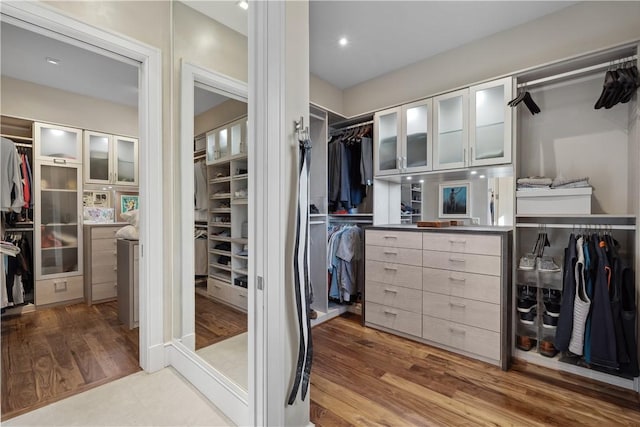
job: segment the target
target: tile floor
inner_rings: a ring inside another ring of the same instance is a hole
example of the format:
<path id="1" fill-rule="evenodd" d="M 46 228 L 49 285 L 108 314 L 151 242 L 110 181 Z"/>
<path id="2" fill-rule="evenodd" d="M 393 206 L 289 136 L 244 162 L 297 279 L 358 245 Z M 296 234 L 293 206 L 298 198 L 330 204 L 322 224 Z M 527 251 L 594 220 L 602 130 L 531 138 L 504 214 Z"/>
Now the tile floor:
<path id="1" fill-rule="evenodd" d="M 3 426 L 233 426 L 233 423 L 172 368 L 166 368 L 151 374 L 140 372 L 82 393 L 14 418 L 2 423 Z"/>
<path id="2" fill-rule="evenodd" d="M 248 388 L 248 337 L 246 332 L 235 336 L 196 351 L 200 357 L 246 391 Z"/>

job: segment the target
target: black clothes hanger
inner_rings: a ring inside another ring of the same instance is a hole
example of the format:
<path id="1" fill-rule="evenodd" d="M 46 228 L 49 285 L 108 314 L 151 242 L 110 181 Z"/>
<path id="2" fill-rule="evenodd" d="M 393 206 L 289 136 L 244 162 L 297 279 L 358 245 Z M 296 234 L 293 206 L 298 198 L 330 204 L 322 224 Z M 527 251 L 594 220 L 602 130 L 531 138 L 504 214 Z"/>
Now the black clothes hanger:
<path id="1" fill-rule="evenodd" d="M 638 76 L 638 70 L 635 64 L 629 66 L 629 62 L 623 66 L 616 69 L 609 69 L 605 74 L 602 93 L 593 108 L 598 109 L 604 108 L 609 109 L 620 103 L 626 103 L 630 101 L 633 95 L 640 86 L 640 80 Z"/>
<path id="2" fill-rule="evenodd" d="M 514 107 L 518 105 L 523 101 L 531 113 L 533 115 L 541 112 L 540 108 L 534 101 L 528 91 L 521 91 L 516 98 L 515 98 L 508 103 L 509 106 Z"/>

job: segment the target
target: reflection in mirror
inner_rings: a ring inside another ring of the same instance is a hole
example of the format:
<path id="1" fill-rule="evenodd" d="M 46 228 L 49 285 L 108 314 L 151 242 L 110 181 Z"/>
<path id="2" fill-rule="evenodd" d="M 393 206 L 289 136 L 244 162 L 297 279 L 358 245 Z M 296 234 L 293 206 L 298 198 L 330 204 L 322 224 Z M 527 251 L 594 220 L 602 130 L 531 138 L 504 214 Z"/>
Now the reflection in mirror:
<path id="1" fill-rule="evenodd" d="M 213 88 L 196 83 L 194 95 L 194 167 L 195 210 L 194 214 L 195 310 L 195 348 L 197 355 L 243 389 L 248 391 L 247 318 L 248 231 L 247 106 L 246 102 L 230 98 L 217 92 Z"/>

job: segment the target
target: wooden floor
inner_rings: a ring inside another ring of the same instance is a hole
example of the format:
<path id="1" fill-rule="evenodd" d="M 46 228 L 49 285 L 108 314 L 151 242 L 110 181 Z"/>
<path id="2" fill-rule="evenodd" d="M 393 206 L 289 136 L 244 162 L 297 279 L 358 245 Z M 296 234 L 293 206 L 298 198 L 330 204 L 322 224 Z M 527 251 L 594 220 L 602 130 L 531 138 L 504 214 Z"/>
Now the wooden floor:
<path id="1" fill-rule="evenodd" d="M 196 309 L 195 321 L 196 341 L 195 345 L 197 350 L 210 345 L 247 331 L 247 314 L 239 311 L 200 295 L 196 293 L 195 311 Z"/>
<path id="2" fill-rule="evenodd" d="M 496 367 L 369 328 L 362 328 L 359 316 L 346 315 L 313 328 L 314 356 L 311 384 L 311 421 L 317 426 L 345 426 L 352 425 L 375 426 L 416 426 L 507 425 L 526 426 L 547 425 L 570 426 L 598 425 L 602 426 L 625 425 L 640 425 L 640 402 L 636 393 L 531 365 L 517 363 L 509 372 L 503 372 Z"/>

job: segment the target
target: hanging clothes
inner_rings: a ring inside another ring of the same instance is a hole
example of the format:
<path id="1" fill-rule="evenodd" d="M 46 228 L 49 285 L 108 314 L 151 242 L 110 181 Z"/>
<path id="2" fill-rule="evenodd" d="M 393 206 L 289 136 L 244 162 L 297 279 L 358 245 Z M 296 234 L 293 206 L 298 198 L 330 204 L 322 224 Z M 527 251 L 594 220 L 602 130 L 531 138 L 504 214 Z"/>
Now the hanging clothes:
<path id="1" fill-rule="evenodd" d="M 207 221 L 208 199 L 208 191 L 206 175 L 207 171 L 207 168 L 205 160 L 198 160 L 194 165 L 194 207 L 195 205 L 194 217 L 196 221 Z"/>
<path id="2" fill-rule="evenodd" d="M 569 243 L 565 249 L 564 254 L 564 264 L 563 287 L 561 310 L 556 331 L 554 346 L 558 351 L 568 351 L 573 325 L 573 318 L 575 295 L 575 265 L 577 260 L 576 245 L 576 239 L 573 233 L 569 236 Z"/>
<path id="3" fill-rule="evenodd" d="M 329 241 L 327 248 L 328 269 L 330 274 L 330 282 L 329 297 L 340 302 L 344 302 L 348 303 L 354 301 L 359 291 L 358 263 L 361 258 L 361 252 L 362 232 L 360 228 L 354 225 L 347 225 L 339 227 L 331 227 Z"/>
<path id="4" fill-rule="evenodd" d="M 0 137 L 0 211 L 10 211 L 19 213 L 24 203 L 23 188 L 21 172 L 20 159 L 14 143 L 10 140 L 4 137 Z"/>

